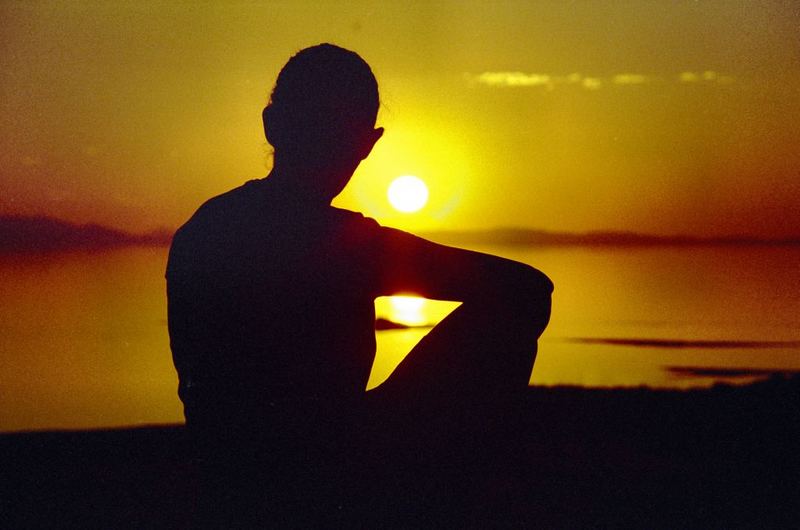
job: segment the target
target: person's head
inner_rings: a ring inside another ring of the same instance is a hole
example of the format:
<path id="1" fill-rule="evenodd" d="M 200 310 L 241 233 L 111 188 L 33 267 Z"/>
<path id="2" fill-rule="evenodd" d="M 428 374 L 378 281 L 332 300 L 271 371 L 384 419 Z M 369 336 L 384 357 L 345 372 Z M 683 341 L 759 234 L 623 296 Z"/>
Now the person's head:
<path id="1" fill-rule="evenodd" d="M 320 44 L 300 51 L 289 60 L 279 74 L 269 102 L 262 114 L 266 139 L 274 148 L 276 165 L 292 166 L 295 170 L 319 181 L 303 183 L 311 188 L 320 189 L 336 194 L 343 188 L 357 166 L 370 152 L 384 130 L 374 128 L 379 104 L 377 82 L 368 64 L 357 53 L 329 44 Z"/>

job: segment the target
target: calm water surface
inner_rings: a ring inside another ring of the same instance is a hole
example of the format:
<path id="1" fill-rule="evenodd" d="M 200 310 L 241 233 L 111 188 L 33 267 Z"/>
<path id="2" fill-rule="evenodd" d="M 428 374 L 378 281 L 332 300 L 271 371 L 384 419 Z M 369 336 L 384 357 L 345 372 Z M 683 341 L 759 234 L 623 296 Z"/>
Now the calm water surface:
<path id="1" fill-rule="evenodd" d="M 755 247 L 659 248 L 620 249 L 481 247 L 476 248 L 527 262 L 546 272 L 556 282 L 552 321 L 541 341 L 531 383 L 542 385 L 569 384 L 588 386 L 642 385 L 680 388 L 709 385 L 719 381 L 748 382 L 758 372 L 800 370 L 800 248 Z M 167 335 L 163 272 L 166 248 L 132 248 L 99 253 L 0 258 L 0 430 L 103 427 L 183 421 L 181 406 L 176 395 L 177 377 L 172 366 Z M 434 324 L 455 307 L 454 303 L 383 298 L 376 301 L 378 316 L 413 325 Z M 425 328 L 378 332 L 378 355 L 368 387 L 379 385 L 426 330 Z"/>

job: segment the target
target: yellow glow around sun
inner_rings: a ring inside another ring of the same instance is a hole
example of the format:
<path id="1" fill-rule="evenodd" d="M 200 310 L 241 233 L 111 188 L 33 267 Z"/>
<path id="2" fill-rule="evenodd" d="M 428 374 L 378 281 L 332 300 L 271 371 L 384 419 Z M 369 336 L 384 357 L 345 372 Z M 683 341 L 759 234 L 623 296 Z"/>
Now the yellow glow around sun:
<path id="1" fill-rule="evenodd" d="M 387 191 L 388 199 L 394 208 L 401 212 L 410 213 L 420 210 L 427 202 L 429 193 L 426 185 L 420 178 L 413 176 L 407 175 L 398 177 L 392 181 Z"/>

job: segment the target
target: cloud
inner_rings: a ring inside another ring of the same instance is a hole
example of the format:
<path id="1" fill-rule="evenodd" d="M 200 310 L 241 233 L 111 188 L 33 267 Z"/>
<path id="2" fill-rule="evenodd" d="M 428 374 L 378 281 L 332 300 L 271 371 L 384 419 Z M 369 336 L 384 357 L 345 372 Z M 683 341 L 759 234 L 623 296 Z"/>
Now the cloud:
<path id="1" fill-rule="evenodd" d="M 521 72 L 485 72 L 475 77 L 476 82 L 490 86 L 526 87 L 527 86 L 545 86 L 552 87 L 553 81 L 549 75 L 543 74 L 528 74 Z"/>
<path id="2" fill-rule="evenodd" d="M 707 71 L 699 72 L 686 71 L 679 73 L 678 78 L 679 82 L 689 84 L 699 83 L 710 84 L 729 84 L 733 82 L 734 78 L 730 76 L 721 74 L 712 70 L 705 70 Z"/>
<path id="3" fill-rule="evenodd" d="M 477 75 L 463 74 L 469 83 L 493 87 L 523 88 L 540 87 L 551 90 L 563 85 L 574 86 L 593 91 L 598 90 L 607 85 L 630 86 L 649 84 L 663 84 L 667 81 L 662 77 L 655 77 L 637 73 L 626 72 L 604 77 L 591 76 L 578 73 L 573 73 L 566 75 L 556 75 L 544 73 L 527 73 L 519 71 L 488 71 Z M 685 71 L 678 74 L 677 81 L 682 84 L 729 84 L 735 81 L 733 77 L 721 74 L 711 69 L 699 72 Z"/>
<path id="4" fill-rule="evenodd" d="M 602 87 L 602 81 L 600 78 L 590 77 L 584 77 L 581 83 L 583 87 L 589 90 L 596 90 Z"/>
<path id="5" fill-rule="evenodd" d="M 492 87 L 543 87 L 552 91 L 557 85 L 576 85 L 591 90 L 596 90 L 602 86 L 603 80 L 599 78 L 584 76 L 578 73 L 572 73 L 566 76 L 558 76 L 541 73 L 526 73 L 518 71 L 500 71 L 496 72 L 485 72 L 478 75 L 465 74 L 471 84 L 479 84 Z"/>
<path id="6" fill-rule="evenodd" d="M 648 79 L 645 75 L 637 74 L 626 73 L 622 74 L 618 74 L 613 77 L 613 83 L 620 85 L 634 85 L 646 83 Z"/>

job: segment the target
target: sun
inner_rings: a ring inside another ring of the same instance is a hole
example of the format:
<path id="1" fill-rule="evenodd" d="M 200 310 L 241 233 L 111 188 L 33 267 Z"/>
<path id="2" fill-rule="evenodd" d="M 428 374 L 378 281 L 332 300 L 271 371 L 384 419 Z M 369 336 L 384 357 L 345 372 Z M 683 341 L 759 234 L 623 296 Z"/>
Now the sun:
<path id="1" fill-rule="evenodd" d="M 416 176 L 407 175 L 398 177 L 391 182 L 387 192 L 388 199 L 394 208 L 401 212 L 408 213 L 419 211 L 427 202 L 429 193 L 426 184 Z"/>

